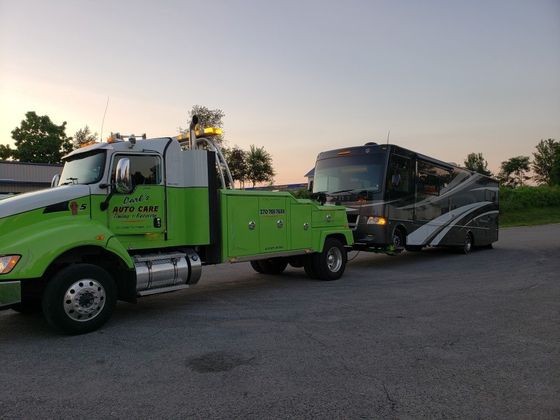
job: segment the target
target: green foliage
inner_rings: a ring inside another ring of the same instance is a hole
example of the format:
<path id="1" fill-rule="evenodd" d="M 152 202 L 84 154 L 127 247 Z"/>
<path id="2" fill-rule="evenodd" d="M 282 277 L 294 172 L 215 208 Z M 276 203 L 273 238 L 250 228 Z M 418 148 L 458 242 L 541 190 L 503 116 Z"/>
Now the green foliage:
<path id="1" fill-rule="evenodd" d="M 253 186 L 253 188 L 257 183 L 268 182 L 272 183 L 275 173 L 272 166 L 272 156 L 262 147 L 257 147 L 254 145 L 250 145 L 250 150 L 247 155 L 247 179 L 251 181 Z"/>
<path id="2" fill-rule="evenodd" d="M 12 156 L 16 159 L 23 162 L 40 163 L 60 163 L 62 156 L 72 151 L 72 139 L 66 136 L 65 132 L 66 122 L 59 126 L 53 123 L 48 116 L 38 116 L 35 112 L 31 111 L 26 113 L 26 119 L 22 121 L 20 127 L 15 128 L 12 132 L 12 137 L 15 141 L 16 150 L 14 150 Z"/>
<path id="3" fill-rule="evenodd" d="M 4 145 L 0 144 L 0 159 L 2 160 L 6 160 L 10 159 L 13 155 L 13 151 L 14 152 L 11 148 L 10 145 Z"/>
<path id="4" fill-rule="evenodd" d="M 195 114 L 199 119 L 199 125 L 206 128 L 211 127 L 219 128 L 223 129 L 223 123 L 222 119 L 225 117 L 225 113 L 220 109 L 210 109 L 204 106 L 198 105 L 194 105 L 189 113 L 189 124 Z M 213 138 L 216 143 L 220 145 L 224 143 L 224 134 Z"/>
<path id="5" fill-rule="evenodd" d="M 241 187 L 243 187 L 248 175 L 247 157 L 247 153 L 237 146 L 230 149 L 225 148 L 221 151 L 223 152 L 229 167 L 232 177 L 234 181 L 238 181 Z"/>
<path id="6" fill-rule="evenodd" d="M 548 186 L 530 187 L 527 186 L 513 189 L 501 187 L 500 192 L 500 210 L 505 213 L 512 211 L 522 210 L 530 208 L 560 207 L 560 186 Z"/>
<path id="7" fill-rule="evenodd" d="M 470 170 L 476 172 L 480 173 L 487 176 L 492 176 L 492 172 L 487 169 L 488 164 L 481 153 L 470 153 L 464 162 L 465 167 Z"/>
<path id="8" fill-rule="evenodd" d="M 83 129 L 79 129 L 74 135 L 73 143 L 73 147 L 76 149 L 88 144 L 93 143 L 97 141 L 97 133 L 92 133 L 87 125 Z"/>
<path id="9" fill-rule="evenodd" d="M 498 176 L 502 185 L 516 188 L 524 185 L 526 181 L 531 178 L 525 174 L 530 170 L 530 161 L 528 156 L 517 156 L 501 163 L 501 170 Z"/>
<path id="10" fill-rule="evenodd" d="M 302 188 L 292 191 L 290 191 L 293 196 L 300 199 L 310 199 L 311 197 L 311 192 L 306 188 Z"/>
<path id="11" fill-rule="evenodd" d="M 535 175 L 534 179 L 540 184 L 553 185 L 554 181 L 552 175 L 553 169 L 559 165 L 558 158 L 560 151 L 560 142 L 557 142 L 553 139 L 549 139 L 545 140 L 541 140 L 536 146 L 537 152 L 533 153 L 533 160 L 532 165 Z"/>

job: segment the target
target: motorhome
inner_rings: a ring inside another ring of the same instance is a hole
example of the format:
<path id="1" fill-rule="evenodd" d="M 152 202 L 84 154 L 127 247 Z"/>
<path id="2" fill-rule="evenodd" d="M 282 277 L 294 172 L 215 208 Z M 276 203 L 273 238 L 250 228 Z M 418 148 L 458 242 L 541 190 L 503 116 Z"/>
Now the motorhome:
<path id="1" fill-rule="evenodd" d="M 354 248 L 358 249 L 393 253 L 405 250 L 418 251 L 427 246 L 450 246 L 457 247 L 467 253 L 474 247 L 491 247 L 493 242 L 498 241 L 499 211 L 498 181 L 492 178 L 395 145 L 367 143 L 362 146 L 327 151 L 319 154 L 316 162 L 312 191 L 325 205 L 340 204 L 346 207 L 348 221 L 354 235 Z"/>

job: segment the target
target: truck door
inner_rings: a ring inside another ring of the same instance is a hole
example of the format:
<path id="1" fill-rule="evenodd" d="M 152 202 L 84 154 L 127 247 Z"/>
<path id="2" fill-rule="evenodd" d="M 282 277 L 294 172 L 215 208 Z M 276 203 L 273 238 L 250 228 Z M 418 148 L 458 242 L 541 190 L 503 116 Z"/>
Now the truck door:
<path id="1" fill-rule="evenodd" d="M 124 194 L 114 193 L 109 202 L 108 212 L 108 225 L 110 230 L 118 235 L 135 235 L 156 234 L 165 232 L 165 187 L 163 182 L 161 157 L 157 155 L 116 154 L 112 160 L 111 173 L 111 179 L 114 183 L 117 163 L 121 158 L 128 158 L 130 162 L 130 173 L 134 187 L 132 193 Z"/>

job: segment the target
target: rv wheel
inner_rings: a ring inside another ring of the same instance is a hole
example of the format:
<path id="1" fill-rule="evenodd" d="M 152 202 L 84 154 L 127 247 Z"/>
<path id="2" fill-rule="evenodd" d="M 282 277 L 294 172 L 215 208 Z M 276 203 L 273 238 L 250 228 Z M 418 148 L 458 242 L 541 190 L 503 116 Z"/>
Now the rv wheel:
<path id="1" fill-rule="evenodd" d="M 473 247 L 473 239 L 471 231 L 466 233 L 463 245 L 463 253 L 466 254 L 470 253 Z"/>
<path id="2" fill-rule="evenodd" d="M 405 236 L 403 232 L 400 228 L 396 228 L 393 232 L 393 244 L 395 251 L 400 252 L 405 249 Z"/>

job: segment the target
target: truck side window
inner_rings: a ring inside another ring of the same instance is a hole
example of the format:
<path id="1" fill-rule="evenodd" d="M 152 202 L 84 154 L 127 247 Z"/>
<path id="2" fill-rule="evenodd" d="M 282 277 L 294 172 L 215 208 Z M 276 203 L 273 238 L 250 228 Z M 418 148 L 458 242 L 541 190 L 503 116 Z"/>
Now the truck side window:
<path id="1" fill-rule="evenodd" d="M 161 170 L 161 161 L 158 156 L 140 155 L 117 155 L 113 162 L 111 177 L 111 181 L 114 182 L 115 178 L 116 167 L 120 159 L 125 158 L 130 159 L 130 169 L 133 185 L 156 185 L 160 184 L 162 179 Z"/>

